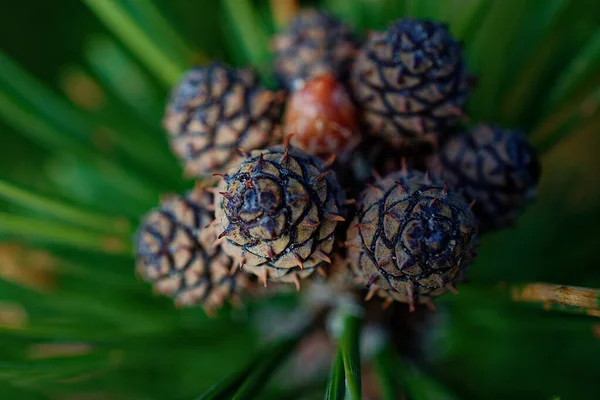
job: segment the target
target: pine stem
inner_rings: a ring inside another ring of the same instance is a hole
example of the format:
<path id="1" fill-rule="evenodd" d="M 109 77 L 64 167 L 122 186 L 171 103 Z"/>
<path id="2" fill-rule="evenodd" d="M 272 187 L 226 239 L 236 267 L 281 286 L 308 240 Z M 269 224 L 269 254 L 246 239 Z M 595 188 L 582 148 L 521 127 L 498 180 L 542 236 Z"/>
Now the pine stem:
<path id="1" fill-rule="evenodd" d="M 569 307 L 578 307 L 583 309 L 582 312 L 588 315 L 600 317 L 600 289 L 541 283 L 532 283 L 523 285 L 514 286 L 511 291 L 513 301 L 524 302 L 542 303 L 545 309 L 549 309 L 562 310 L 556 305 L 566 307 L 564 310 L 569 310 Z"/>

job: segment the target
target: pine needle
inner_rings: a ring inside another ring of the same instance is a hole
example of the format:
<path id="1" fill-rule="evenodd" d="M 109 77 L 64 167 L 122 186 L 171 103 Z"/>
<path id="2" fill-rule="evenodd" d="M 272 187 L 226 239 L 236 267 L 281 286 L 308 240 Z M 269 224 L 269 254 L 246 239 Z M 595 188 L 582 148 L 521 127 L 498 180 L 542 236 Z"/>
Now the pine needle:
<path id="1" fill-rule="evenodd" d="M 361 363 L 359 347 L 360 328 L 361 324 L 359 318 L 352 314 L 344 316 L 342 331 L 339 344 L 343 360 L 344 369 L 346 380 L 346 392 L 348 400 L 359 400 L 362 398 L 361 381 Z"/>
<path id="2" fill-rule="evenodd" d="M 0 180 L 0 197 L 8 200 L 20 206 L 31 208 L 46 214 L 61 218 L 66 222 L 70 224 L 74 224 L 91 229 L 102 231 L 107 233 L 128 232 L 128 223 L 122 219 L 112 218 L 102 215 L 96 214 L 56 200 L 50 199 L 38 194 L 22 189 L 3 180 Z"/>
<path id="3" fill-rule="evenodd" d="M 243 50 L 251 64 L 257 68 L 264 80 L 268 82 L 272 80 L 270 69 L 271 55 L 269 48 L 269 38 L 265 27 L 249 0 L 223 0 L 223 4 L 227 18 L 230 23 L 226 25 L 227 33 L 223 34 L 235 35 L 240 43 L 243 44 Z"/>
<path id="4" fill-rule="evenodd" d="M 345 392 L 344 381 L 345 377 L 344 370 L 343 359 L 341 351 L 338 351 L 333 362 L 325 394 L 325 400 L 344 400 Z"/>
<path id="5" fill-rule="evenodd" d="M 53 245 L 60 245 L 113 254 L 130 254 L 131 250 L 129 242 L 118 236 L 103 235 L 91 232 L 85 229 L 66 226 L 54 222 L 44 221 L 34 218 L 19 216 L 7 213 L 0 213 L 0 233 L 13 237 L 17 237 L 32 240 L 38 240 Z"/>
<path id="6" fill-rule="evenodd" d="M 170 88 L 180 77 L 187 66 L 172 60 L 144 31 L 135 21 L 133 17 L 127 11 L 123 4 L 116 0 L 84 0 L 84 2 L 113 33 L 122 40 L 125 45 L 127 45 L 131 52 L 136 55 L 165 87 Z"/>

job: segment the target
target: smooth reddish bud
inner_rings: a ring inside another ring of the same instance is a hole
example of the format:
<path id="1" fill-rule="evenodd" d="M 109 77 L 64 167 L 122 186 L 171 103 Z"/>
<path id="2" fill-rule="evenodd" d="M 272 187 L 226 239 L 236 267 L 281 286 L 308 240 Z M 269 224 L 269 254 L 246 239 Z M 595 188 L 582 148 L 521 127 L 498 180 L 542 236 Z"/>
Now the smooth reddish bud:
<path id="1" fill-rule="evenodd" d="M 303 88 L 291 94 L 284 115 L 284 127 L 286 134 L 295 134 L 292 138 L 292 144 L 314 155 L 325 158 L 334 154 L 342 157 L 349 154 L 360 142 L 360 135 L 356 110 L 344 86 L 339 83 L 332 74 L 324 74 L 316 77 L 307 82 Z"/>

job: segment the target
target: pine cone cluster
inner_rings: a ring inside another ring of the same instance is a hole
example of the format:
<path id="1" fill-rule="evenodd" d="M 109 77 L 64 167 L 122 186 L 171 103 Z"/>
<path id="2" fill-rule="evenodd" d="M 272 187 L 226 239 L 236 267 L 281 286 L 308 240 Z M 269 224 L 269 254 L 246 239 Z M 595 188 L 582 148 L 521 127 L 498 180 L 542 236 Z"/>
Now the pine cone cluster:
<path id="1" fill-rule="evenodd" d="M 381 298 L 386 305 L 394 301 L 408 304 L 412 311 L 419 302 L 431 305 L 433 298 L 453 289 L 474 262 L 480 234 L 514 223 L 519 213 L 532 198 L 539 178 L 539 165 L 534 151 L 523 133 L 485 124 L 460 132 L 470 85 L 461 45 L 442 23 L 409 19 L 396 20 L 386 31 L 372 33 L 360 48 L 351 29 L 324 11 L 304 10 L 274 41 L 274 71 L 283 86 L 280 91 L 265 90 L 254 71 L 233 69 L 217 63 L 191 69 L 173 91 L 163 120 L 174 152 L 181 160 L 188 175 L 200 180 L 195 189 L 180 197 L 171 195 L 143 219 L 136 238 L 137 271 L 145 280 L 153 282 L 157 291 L 173 298 L 179 305 L 200 305 L 211 312 L 226 302 L 253 293 L 256 281 L 291 283 L 299 289 L 314 280 L 334 282 L 348 292 L 364 291 L 366 298 Z"/>

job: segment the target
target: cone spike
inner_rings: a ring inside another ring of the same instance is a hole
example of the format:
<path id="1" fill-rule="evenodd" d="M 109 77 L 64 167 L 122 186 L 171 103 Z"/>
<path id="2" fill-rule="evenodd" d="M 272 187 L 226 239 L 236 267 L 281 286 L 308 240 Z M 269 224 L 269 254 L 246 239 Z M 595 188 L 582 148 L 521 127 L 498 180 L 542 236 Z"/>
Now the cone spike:
<path id="1" fill-rule="evenodd" d="M 477 201 L 476 199 L 473 199 L 469 205 L 468 208 L 469 211 L 473 211 L 472 210 Z"/>
<path id="2" fill-rule="evenodd" d="M 450 283 L 446 285 L 446 287 L 449 291 L 455 295 L 459 293 L 458 292 L 457 290 L 452 283 Z"/>
<path id="3" fill-rule="evenodd" d="M 228 274 L 229 276 L 233 276 L 237 273 L 238 269 L 238 267 L 237 263 L 232 263 L 232 265 L 230 269 L 229 270 Z M 240 263 L 239 269 L 243 268 L 242 267 L 242 264 Z"/>
<path id="4" fill-rule="evenodd" d="M 327 274 L 324 268 L 323 267 L 319 267 L 318 266 L 317 271 L 323 278 L 327 278 Z"/>
<path id="5" fill-rule="evenodd" d="M 373 274 L 369 279 L 366 285 L 367 288 L 369 288 L 379 279 L 379 275 Z"/>
<path id="6" fill-rule="evenodd" d="M 280 162 L 283 163 L 287 160 L 288 156 L 289 156 L 290 142 L 294 135 L 295 134 L 287 134 L 289 135 L 285 136 L 283 143 L 283 145 L 285 149 L 284 155 L 282 157 Z"/>
<path id="7" fill-rule="evenodd" d="M 231 200 L 232 198 L 232 197 L 229 193 L 221 191 L 217 193 L 220 194 L 220 195 L 228 200 Z"/>
<path id="8" fill-rule="evenodd" d="M 250 154 L 242 148 L 240 147 L 239 147 L 235 150 L 237 150 L 239 154 L 243 156 L 243 157 L 247 159 L 250 158 Z"/>
<path id="9" fill-rule="evenodd" d="M 243 303 L 240 297 L 236 294 L 231 294 L 229 301 L 230 303 L 234 308 L 239 309 L 243 308 Z"/>
<path id="10" fill-rule="evenodd" d="M 389 211 L 387 211 L 383 213 L 385 214 L 383 215 L 389 216 L 387 217 L 393 218 L 399 221 L 402 219 L 395 214 Z"/>
<path id="11" fill-rule="evenodd" d="M 316 176 L 313 180 L 314 181 L 318 182 L 322 180 L 327 176 L 331 174 L 333 172 L 330 170 L 328 170 Z"/>
<path id="12" fill-rule="evenodd" d="M 354 199 L 347 199 L 343 201 L 343 205 L 352 205 L 356 204 L 356 200 Z"/>
<path id="13" fill-rule="evenodd" d="M 264 287 L 267 288 L 268 272 L 266 267 L 262 267 L 261 278 L 260 278 L 262 281 Z"/>
<path id="14" fill-rule="evenodd" d="M 406 292 L 408 300 L 409 308 L 409 312 L 411 312 L 411 313 L 415 311 L 414 289 L 413 288 L 412 283 L 407 283 L 406 288 Z"/>
<path id="15" fill-rule="evenodd" d="M 293 274 L 293 282 L 296 288 L 297 292 L 299 292 L 301 288 L 300 281 L 298 274 Z"/>
<path id="16" fill-rule="evenodd" d="M 415 129 L 419 135 L 423 135 L 425 133 L 424 122 L 423 124 L 423 119 L 419 117 L 417 117 L 415 125 Z"/>
<path id="17" fill-rule="evenodd" d="M 448 186 L 447 182 L 444 181 L 443 185 L 444 183 L 443 195 L 445 198 L 448 194 Z"/>
<path id="18" fill-rule="evenodd" d="M 293 253 L 294 254 L 295 262 L 296 260 L 296 265 L 302 270 L 304 269 L 303 260 L 297 254 Z"/>
<path id="19" fill-rule="evenodd" d="M 370 226 L 370 224 L 366 223 L 358 223 L 354 225 L 353 224 L 353 228 L 359 229 L 361 228 Z"/>
<path id="20" fill-rule="evenodd" d="M 216 310 L 212 307 L 204 306 L 206 307 L 203 307 L 205 313 L 208 318 L 212 319 L 216 318 Z M 183 306 L 178 306 L 176 303 L 176 307 L 181 308 L 183 308 Z"/>
<path id="21" fill-rule="evenodd" d="M 319 259 L 328 263 L 329 264 L 333 263 L 332 262 L 332 261 L 324 252 L 320 250 L 316 250 L 313 254 Z"/>
<path id="22" fill-rule="evenodd" d="M 399 189 L 400 189 L 402 193 L 406 193 L 406 189 L 405 188 L 403 185 L 403 183 L 399 181 L 395 181 L 395 183 Z"/>
<path id="23" fill-rule="evenodd" d="M 380 181 L 382 178 L 378 171 L 377 170 L 373 168 L 372 170 L 371 168 L 371 172 L 374 177 L 375 177 L 376 181 Z"/>
<path id="24" fill-rule="evenodd" d="M 366 301 L 370 301 L 374 296 L 376 293 L 378 289 L 376 286 L 371 286 L 364 300 Z"/>
<path id="25" fill-rule="evenodd" d="M 313 227 L 317 227 L 321 224 L 318 222 L 312 221 L 308 219 L 305 219 L 298 225 L 302 226 Z"/>
<path id="26" fill-rule="evenodd" d="M 382 304 L 382 309 L 386 310 L 387 309 L 390 307 L 393 302 L 393 298 L 392 297 L 388 297 Z"/>
<path id="27" fill-rule="evenodd" d="M 345 222 L 345 218 L 340 215 L 330 214 L 329 213 L 326 217 L 326 219 L 333 221 Z"/>
<path id="28" fill-rule="evenodd" d="M 424 304 L 428 307 L 431 312 L 434 312 L 436 309 L 434 303 L 428 298 L 427 297 L 424 301 Z"/>
<path id="29" fill-rule="evenodd" d="M 323 168 L 328 168 L 332 166 L 334 163 L 336 159 L 336 155 L 334 154 L 332 154 L 325 162 L 323 166 L 325 167 Z"/>
<path id="30" fill-rule="evenodd" d="M 428 185 L 432 185 L 432 181 L 430 176 L 429 171 L 426 171 L 424 179 L 427 186 Z"/>
<path id="31" fill-rule="evenodd" d="M 401 162 L 401 169 L 402 175 L 405 179 L 406 178 L 408 177 L 408 173 L 407 162 L 405 157 L 402 157 Z"/>
<path id="32" fill-rule="evenodd" d="M 212 247 L 214 249 L 219 247 L 222 243 L 222 242 L 226 240 L 224 237 L 221 237 L 214 241 Z"/>
<path id="33" fill-rule="evenodd" d="M 232 230 L 231 226 L 228 226 L 223 232 L 217 236 L 217 239 L 221 239 L 230 233 Z"/>

